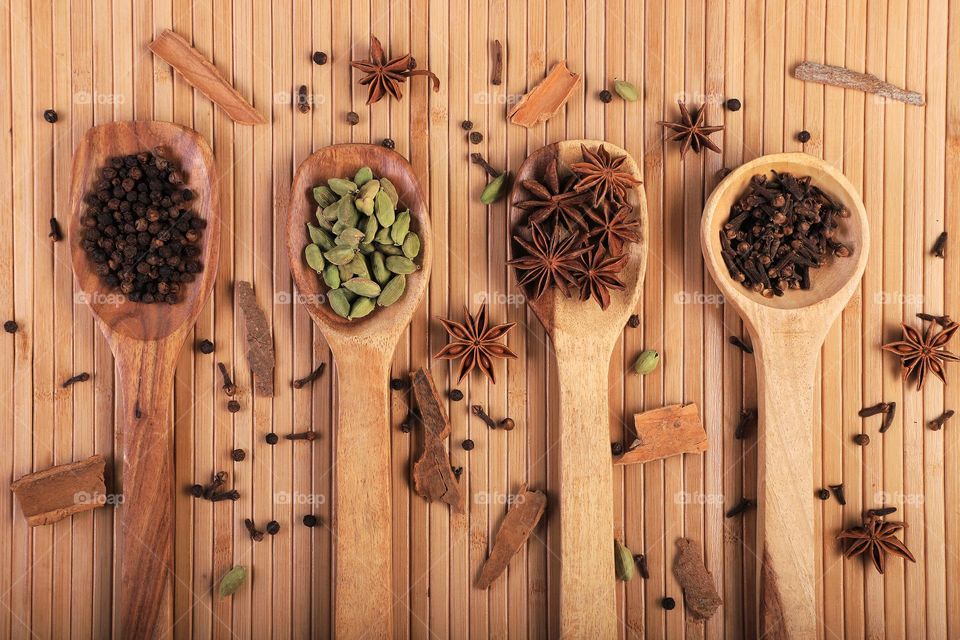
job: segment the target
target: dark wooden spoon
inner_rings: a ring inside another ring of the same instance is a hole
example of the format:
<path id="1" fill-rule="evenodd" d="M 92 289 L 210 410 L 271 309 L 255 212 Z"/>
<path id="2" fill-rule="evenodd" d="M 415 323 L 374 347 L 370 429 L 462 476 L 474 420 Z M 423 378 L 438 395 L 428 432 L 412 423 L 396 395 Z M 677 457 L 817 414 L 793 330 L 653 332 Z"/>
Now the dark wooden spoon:
<path id="1" fill-rule="evenodd" d="M 218 265 L 220 227 L 217 179 L 212 153 L 206 141 L 193 130 L 166 122 L 140 121 L 105 124 L 88 130 L 76 151 L 73 162 L 68 233 L 76 281 L 115 357 L 119 403 L 117 430 L 118 445 L 123 457 L 122 480 L 123 504 L 118 507 L 120 582 L 116 596 L 120 638 L 155 638 L 173 634 L 173 530 L 174 476 L 170 396 L 177 357 L 212 288 Z M 131 303 L 118 291 L 103 286 L 81 244 L 81 216 L 84 208 L 83 199 L 95 181 L 99 170 L 114 156 L 148 150 L 163 145 L 169 158 L 180 165 L 189 187 L 197 194 L 192 209 L 208 222 L 202 237 L 202 273 L 184 288 L 182 301 L 174 305 Z"/>

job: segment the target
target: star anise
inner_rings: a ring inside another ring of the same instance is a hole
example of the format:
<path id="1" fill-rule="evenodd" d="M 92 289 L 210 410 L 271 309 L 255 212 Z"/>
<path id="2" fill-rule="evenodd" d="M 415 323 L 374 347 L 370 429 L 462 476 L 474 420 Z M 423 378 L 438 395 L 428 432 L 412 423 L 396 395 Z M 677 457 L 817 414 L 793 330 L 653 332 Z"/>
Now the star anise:
<path id="1" fill-rule="evenodd" d="M 551 286 L 555 286 L 569 296 L 569 288 L 578 285 L 574 273 L 578 267 L 578 259 L 590 249 L 580 246 L 582 239 L 579 234 L 566 232 L 559 225 L 554 226 L 550 237 L 537 225 L 529 225 L 532 236 L 530 242 L 518 235 L 514 235 L 514 241 L 528 254 L 508 261 L 519 271 L 518 282 L 521 286 L 531 285 L 533 300 L 539 299 Z"/>
<path id="2" fill-rule="evenodd" d="M 639 231 L 640 223 L 636 218 L 631 216 L 633 209 L 629 204 L 602 202 L 598 209 L 590 210 L 586 213 L 594 223 L 588 237 L 599 243 L 605 244 L 612 255 L 620 254 L 625 243 L 639 242 Z"/>
<path id="3" fill-rule="evenodd" d="M 642 183 L 632 173 L 621 169 L 627 156 L 612 157 L 601 144 L 596 151 L 592 151 L 581 143 L 581 150 L 584 161 L 571 164 L 570 168 L 581 178 L 575 187 L 577 192 L 592 191 L 593 195 L 593 206 L 597 207 L 604 198 L 624 203 L 627 190 Z"/>
<path id="4" fill-rule="evenodd" d="M 627 254 L 610 256 L 602 247 L 596 247 L 593 251 L 583 255 L 576 271 L 580 300 L 585 301 L 593 296 L 604 310 L 609 306 L 610 300 L 609 290 L 623 290 L 626 285 L 616 276 L 623 270 L 628 258 Z"/>
<path id="5" fill-rule="evenodd" d="M 563 225 L 566 229 L 573 231 L 579 228 L 587 232 L 588 226 L 583 214 L 583 207 L 590 194 L 580 193 L 572 189 L 576 176 L 570 176 L 561 184 L 558 174 L 557 160 L 553 160 L 547 167 L 543 177 L 539 180 L 529 179 L 521 181 L 522 186 L 531 194 L 532 199 L 519 202 L 516 206 L 529 212 L 528 223 L 541 225 L 547 222 Z"/>
<path id="6" fill-rule="evenodd" d="M 668 140 L 682 142 L 681 151 L 681 158 L 683 158 L 688 150 L 692 148 L 694 152 L 699 153 L 704 147 L 717 153 L 721 153 L 721 149 L 709 139 L 709 135 L 724 129 L 724 125 L 714 126 L 708 126 L 704 125 L 705 107 L 701 107 L 696 113 L 695 117 L 689 112 L 684 102 L 682 100 L 678 102 L 681 113 L 681 122 L 671 122 L 661 121 L 657 123 L 673 131 Z"/>
<path id="7" fill-rule="evenodd" d="M 874 565 L 880 573 L 884 574 L 885 558 L 886 554 L 891 554 L 915 562 L 915 558 L 903 542 L 897 538 L 895 534 L 907 526 L 901 522 L 887 522 L 877 516 L 869 516 L 860 527 L 853 527 L 843 531 L 837 536 L 837 540 L 846 541 L 844 555 L 849 558 L 868 553 Z"/>
<path id="8" fill-rule="evenodd" d="M 946 383 L 943 364 L 948 361 L 960 361 L 960 357 L 947 350 L 945 346 L 960 327 L 959 323 L 952 323 L 940 329 L 937 323 L 931 322 L 923 333 L 902 323 L 903 340 L 883 345 L 882 349 L 894 353 L 902 359 L 903 377 L 908 378 L 916 372 L 918 390 L 922 389 L 928 370 Z"/>
<path id="9" fill-rule="evenodd" d="M 517 358 L 516 353 L 497 341 L 513 327 L 516 323 L 507 323 L 488 327 L 487 307 L 484 303 L 475 317 L 465 308 L 467 320 L 464 324 L 446 319 L 439 319 L 451 338 L 448 344 L 432 357 L 443 359 L 460 359 L 459 380 L 461 380 L 477 366 L 494 383 L 496 382 L 493 366 L 493 358 Z"/>
<path id="10" fill-rule="evenodd" d="M 368 57 L 369 61 L 359 60 L 350 62 L 352 67 L 367 74 L 359 81 L 361 85 L 368 85 L 368 98 L 366 104 L 370 105 L 377 102 L 387 94 L 398 100 L 402 98 L 400 86 L 409 77 L 416 75 L 427 75 L 433 80 L 434 92 L 439 90 L 439 78 L 428 70 L 415 70 L 410 68 L 411 58 L 409 54 L 388 60 L 384 52 L 381 42 L 375 36 L 371 35 Z"/>

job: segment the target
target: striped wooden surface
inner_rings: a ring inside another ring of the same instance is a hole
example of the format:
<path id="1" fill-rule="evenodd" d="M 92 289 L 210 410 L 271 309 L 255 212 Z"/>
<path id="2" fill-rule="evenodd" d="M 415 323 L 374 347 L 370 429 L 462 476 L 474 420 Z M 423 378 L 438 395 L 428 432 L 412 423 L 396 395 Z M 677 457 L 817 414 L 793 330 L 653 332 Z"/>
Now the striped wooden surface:
<path id="1" fill-rule="evenodd" d="M 529 0 L 373 0 L 337 1 L 7 0 L 0 6 L 0 313 L 21 323 L 20 334 L 0 336 L 0 367 L 7 372 L 0 407 L 0 638 L 106 638 L 111 631 L 115 523 L 111 507 L 30 531 L 6 486 L 23 473 L 114 450 L 112 357 L 73 285 L 67 245 L 47 239 L 49 217 L 64 218 L 72 151 L 86 128 L 116 119 L 155 118 L 191 125 L 211 141 L 222 174 L 223 232 L 219 281 L 194 335 L 217 343 L 214 357 L 183 350 L 176 376 L 176 638 L 330 636 L 332 531 L 298 524 L 311 511 L 330 522 L 333 372 L 308 391 L 293 391 L 288 383 L 331 357 L 293 293 L 281 231 L 293 170 L 312 150 L 335 142 L 395 140 L 398 151 L 409 157 L 429 198 L 438 255 L 427 299 L 395 354 L 396 374 L 427 363 L 446 338 L 434 316 L 458 317 L 488 297 L 493 320 L 519 322 L 508 341 L 522 358 L 499 366 L 497 386 L 475 376 L 461 385 L 467 401 L 452 404 L 451 456 L 472 496 L 468 515 L 459 518 L 410 494 L 407 471 L 416 440 L 394 429 L 392 469 L 370 469 L 394 478 L 395 616 L 398 637 L 556 637 L 557 610 L 556 518 L 549 518 L 489 593 L 471 587 L 511 496 L 524 482 L 556 492 L 556 369 L 544 331 L 525 306 L 505 261 L 508 232 L 504 205 L 479 205 L 484 173 L 467 159 L 478 150 L 495 166 L 516 169 L 527 153 L 550 141 L 584 137 L 608 139 L 642 159 L 651 225 L 641 328 L 626 331 L 611 364 L 610 437 L 620 439 L 633 412 L 685 400 L 699 403 L 711 444 L 707 454 L 614 470 L 615 527 L 634 551 L 647 553 L 651 578 L 618 585 L 620 628 L 625 637 L 700 637 L 700 626 L 660 607 L 662 596 L 681 597 L 670 568 L 678 535 L 698 539 L 726 603 L 704 627 L 706 637 L 755 637 L 753 515 L 726 521 L 724 510 L 755 491 L 755 437 L 735 441 L 732 430 L 742 407 L 755 405 L 754 364 L 725 342 L 742 327 L 704 272 L 697 235 L 701 205 L 721 170 L 770 151 L 802 150 L 834 162 L 864 195 L 875 245 L 861 288 L 828 336 L 819 370 L 816 476 L 824 485 L 845 482 L 847 507 L 830 500 L 817 506 L 819 595 L 824 638 L 960 636 L 960 471 L 953 462 L 960 447 L 960 424 L 929 432 L 923 424 L 959 402 L 955 389 L 932 381 L 921 394 L 901 383 L 895 364 L 878 349 L 919 311 L 960 314 L 960 262 L 952 246 L 944 262 L 928 255 L 942 229 L 960 238 L 960 3 L 943 0 Z M 271 122 L 267 127 L 236 126 L 146 50 L 148 41 L 170 27 L 204 51 Z M 880 503 L 898 506 L 917 565 L 891 562 L 885 575 L 840 557 L 834 534 Z M 252 280 L 272 322 L 278 358 L 276 398 L 254 400 L 230 286 L 234 279 Z M 408 52 L 442 79 L 439 94 L 420 77 L 407 84 L 403 101 L 368 106 L 347 62 L 364 55 L 371 31 L 395 54 Z M 505 107 L 562 58 L 585 79 L 561 115 L 530 131 L 505 123 Z M 927 107 L 913 107 L 791 79 L 788 71 L 802 58 L 849 66 L 926 94 Z M 708 106 L 708 121 L 726 124 L 722 154 L 680 159 L 676 146 L 664 146 L 658 120 L 675 118 L 677 97 Z M 242 497 L 236 504 L 195 502 L 181 490 L 220 469 L 230 470 Z M 234 563 L 252 567 L 251 583 L 230 601 L 211 596 L 212 584 Z M 243 411 L 229 415 L 214 370 L 218 358 L 236 371 Z M 617 76 L 644 88 L 640 102 L 603 104 L 595 94 Z M 881 438 L 877 419 L 860 421 L 857 409 L 882 400 L 898 402 L 895 426 Z M 471 402 L 518 421 L 514 432 L 489 431 L 467 413 Z M 641 381 L 624 370 L 643 347 L 662 351 L 662 367 Z M 317 443 L 264 445 L 264 433 L 298 431 L 310 425 L 324 433 Z M 254 545 L 244 530 L 243 517 L 281 522 L 281 534 Z M 489 85 L 491 40 L 506 45 L 504 85 Z M 298 113 L 289 99 L 301 83 L 311 88 L 315 105 L 309 116 Z M 454 369 L 439 361 L 432 368 L 441 389 L 455 386 Z M 78 371 L 92 371 L 93 381 L 63 391 L 61 381 Z M 391 421 L 397 427 L 407 411 L 407 398 L 394 393 Z M 459 123 L 468 117 L 485 139 L 470 146 Z M 861 450 L 850 439 L 863 428 L 874 440 Z M 252 452 L 243 464 L 228 461 L 233 446 Z M 744 101 L 736 114 L 721 108 L 726 96 Z M 330 53 L 330 65 L 311 64 L 314 49 Z M 53 127 L 41 115 L 52 106 L 61 116 Z M 468 436 L 478 445 L 469 455 L 458 446 Z M 794 140 L 801 128 L 813 134 L 806 146 Z M 354 128 L 344 118 L 351 108 L 362 117 Z"/>

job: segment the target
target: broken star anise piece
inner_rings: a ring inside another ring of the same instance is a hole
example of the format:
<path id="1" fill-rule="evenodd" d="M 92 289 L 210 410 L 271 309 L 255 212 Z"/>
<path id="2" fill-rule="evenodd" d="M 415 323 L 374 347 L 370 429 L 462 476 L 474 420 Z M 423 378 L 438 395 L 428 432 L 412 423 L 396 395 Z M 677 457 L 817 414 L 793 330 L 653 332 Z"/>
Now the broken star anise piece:
<path id="1" fill-rule="evenodd" d="M 593 195 L 593 206 L 598 206 L 603 200 L 607 199 L 618 202 L 625 202 L 626 191 L 642 183 L 631 172 L 622 169 L 626 156 L 612 157 L 601 144 L 594 152 L 581 143 L 582 162 L 572 163 L 569 168 L 580 177 L 575 187 L 577 192 L 591 191 Z"/>
<path id="2" fill-rule="evenodd" d="M 522 286 L 529 286 L 532 290 L 531 296 L 534 300 L 539 299 L 553 285 L 569 297 L 569 289 L 578 285 L 574 274 L 578 267 L 578 261 L 581 256 L 589 251 L 589 247 L 580 247 L 582 238 L 579 234 L 566 232 L 559 225 L 555 226 L 549 236 L 537 225 L 530 225 L 532 238 L 529 242 L 519 235 L 514 235 L 514 240 L 527 254 L 507 262 L 518 270 L 518 283 Z"/>
<path id="3" fill-rule="evenodd" d="M 923 333 L 902 323 L 903 340 L 883 345 L 882 349 L 895 354 L 902 359 L 903 377 L 908 378 L 916 372 L 917 382 L 917 390 L 921 389 L 927 377 L 927 371 L 931 372 L 946 384 L 944 365 L 947 361 L 960 361 L 960 357 L 945 349 L 946 345 L 960 327 L 959 323 L 952 323 L 941 329 L 937 323 L 931 322 Z"/>
<path id="4" fill-rule="evenodd" d="M 844 530 L 837 536 L 838 540 L 845 541 L 844 556 L 848 557 L 855 557 L 867 552 L 878 572 L 884 574 L 885 554 L 891 554 L 915 562 L 915 558 L 903 542 L 896 537 L 896 533 L 907 526 L 901 522 L 887 522 L 877 516 L 869 516 L 860 527 L 854 527 Z"/>
<path id="5" fill-rule="evenodd" d="M 531 195 L 531 199 L 518 202 L 515 206 L 529 212 L 529 224 L 542 225 L 547 222 L 563 225 L 568 231 L 582 230 L 587 232 L 588 226 L 584 216 L 584 204 L 590 196 L 586 193 L 580 193 L 572 189 L 572 183 L 577 179 L 572 175 L 561 184 L 559 178 L 556 158 L 547 167 L 541 180 L 527 179 L 520 183 Z"/>
<path id="6" fill-rule="evenodd" d="M 461 380 L 477 366 L 492 382 L 496 383 L 493 365 L 493 358 L 517 358 L 516 353 L 497 341 L 513 327 L 516 323 L 507 323 L 488 327 L 487 307 L 484 303 L 477 315 L 473 316 L 465 309 L 467 320 L 464 324 L 446 319 L 439 319 L 441 323 L 451 338 L 448 344 L 432 357 L 443 359 L 460 359 L 459 380 Z"/>
<path id="7" fill-rule="evenodd" d="M 588 236 L 596 242 L 603 244 L 609 249 L 610 253 L 615 255 L 621 253 L 625 244 L 639 241 L 639 221 L 631 215 L 634 208 L 628 204 L 603 202 L 598 209 L 587 211 L 588 215 L 594 223 Z"/>
<path id="8" fill-rule="evenodd" d="M 402 98 L 400 86 L 409 77 L 417 75 L 427 75 L 433 80 L 434 91 L 438 91 L 440 85 L 439 78 L 428 70 L 415 70 L 410 68 L 411 58 L 409 54 L 388 60 L 384 52 L 381 42 L 371 34 L 368 61 L 361 60 L 351 61 L 351 66 L 366 75 L 359 81 L 361 85 L 368 85 L 368 94 L 367 105 L 375 103 L 388 94 L 398 100 Z"/>
<path id="9" fill-rule="evenodd" d="M 704 125 L 705 107 L 701 107 L 696 113 L 695 117 L 689 112 L 684 102 L 681 99 L 678 103 L 681 113 L 681 122 L 671 122 L 661 121 L 657 123 L 673 131 L 668 140 L 681 142 L 681 158 L 683 158 L 688 150 L 692 148 L 694 152 L 700 153 L 703 147 L 720 154 L 722 149 L 709 139 L 709 135 L 724 129 L 724 125 L 714 126 Z"/>
<path id="10" fill-rule="evenodd" d="M 610 300 L 609 290 L 623 290 L 625 286 L 618 276 L 626 264 L 628 258 L 627 254 L 609 256 L 602 247 L 596 247 L 591 253 L 581 256 L 581 262 L 576 271 L 576 275 L 580 296 L 580 300 L 585 301 L 592 297 L 596 299 L 603 311 L 609 306 Z"/>

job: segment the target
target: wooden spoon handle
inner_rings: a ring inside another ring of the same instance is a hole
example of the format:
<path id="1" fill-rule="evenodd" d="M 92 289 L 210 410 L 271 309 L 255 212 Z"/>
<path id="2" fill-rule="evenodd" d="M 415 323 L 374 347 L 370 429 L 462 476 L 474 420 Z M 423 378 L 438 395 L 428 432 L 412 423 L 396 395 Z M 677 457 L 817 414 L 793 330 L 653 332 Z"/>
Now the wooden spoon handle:
<path id="1" fill-rule="evenodd" d="M 390 466 L 391 443 L 389 421 L 389 362 L 380 353 L 360 352 L 336 360 L 345 364 L 338 368 L 338 421 L 335 438 L 336 490 L 335 518 L 336 558 L 335 585 L 335 633 L 337 637 L 378 639 L 393 638 L 392 544 Z"/>
<path id="2" fill-rule="evenodd" d="M 172 439 L 173 427 L 170 423 L 170 398 L 176 359 L 183 339 L 171 337 L 160 341 L 115 340 L 114 345 L 118 381 L 119 401 L 117 432 L 123 457 L 123 503 L 119 509 L 120 535 L 120 587 L 118 596 L 119 637 L 124 638 L 160 638 L 171 636 L 173 620 L 172 580 L 173 538 L 173 456 Z"/>
<path id="3" fill-rule="evenodd" d="M 812 406 L 814 394 L 814 376 L 819 343 L 807 335 L 778 335 L 755 341 L 759 386 L 759 491 L 758 528 L 760 557 L 759 570 L 759 615 L 763 638 L 805 639 L 816 637 L 815 574 L 814 538 L 813 431 Z"/>
<path id="4" fill-rule="evenodd" d="M 612 467 L 608 399 L 609 348 L 598 347 L 580 338 L 555 335 L 554 342 L 557 356 L 560 398 L 560 636 L 566 638 L 617 638 L 616 619 L 613 513 L 612 508 Z"/>

